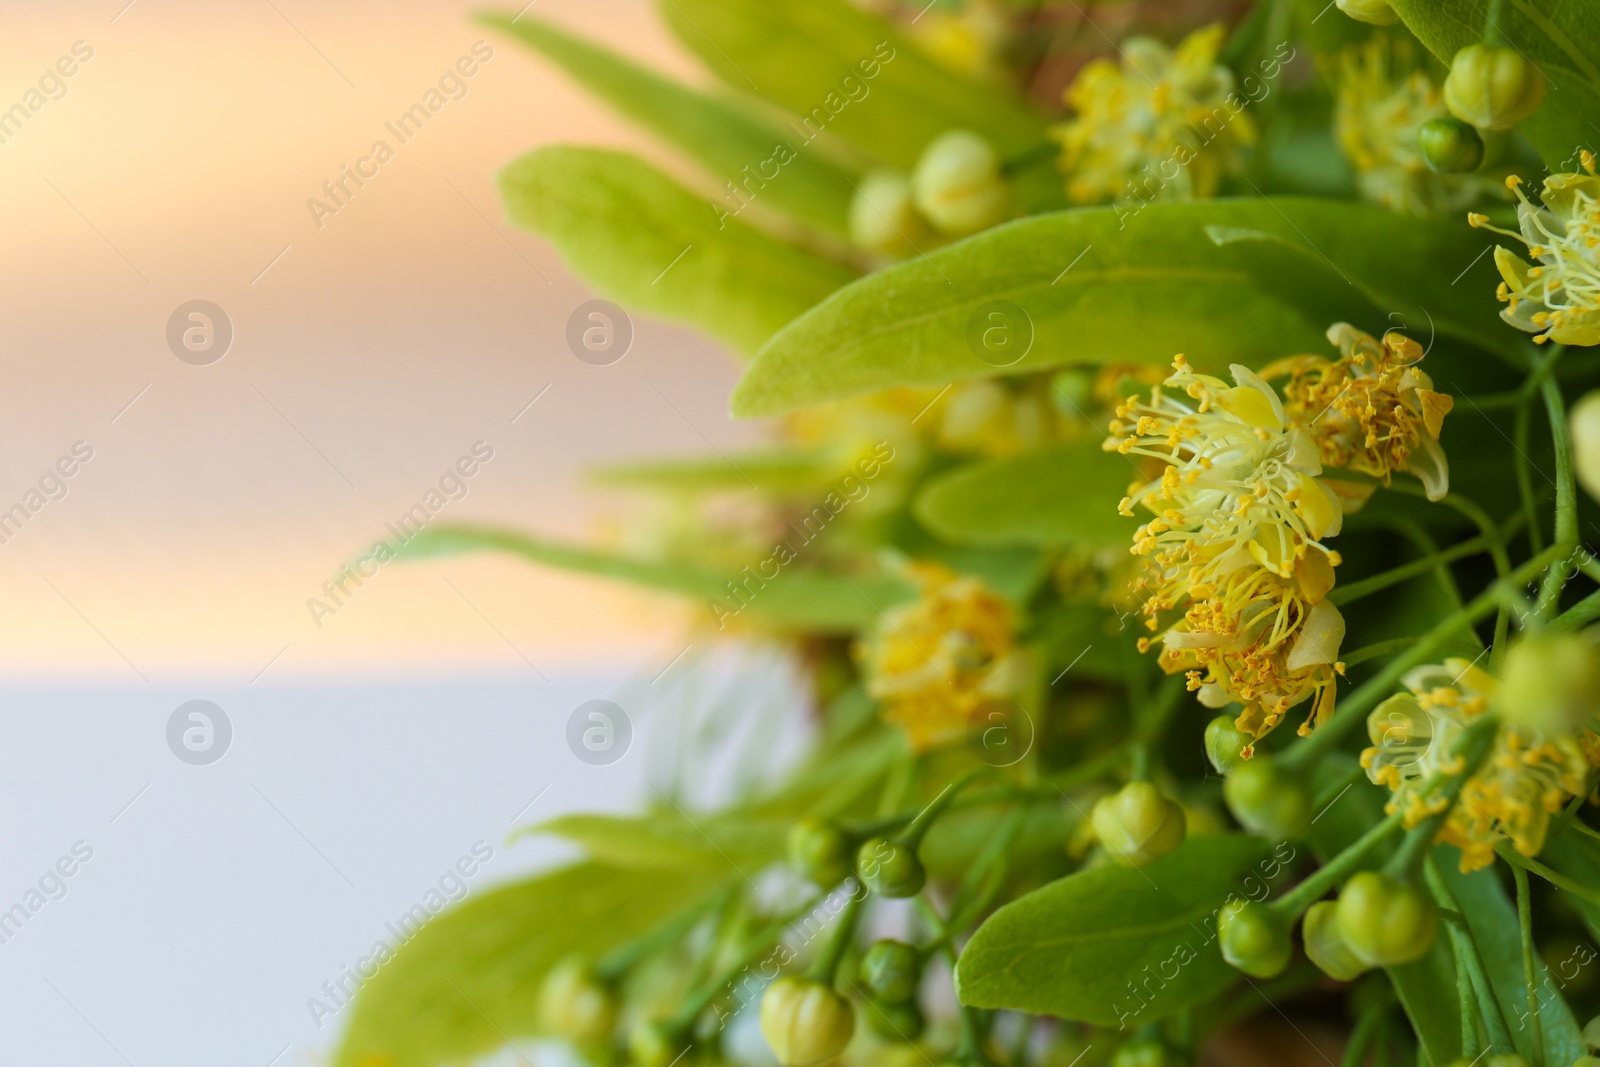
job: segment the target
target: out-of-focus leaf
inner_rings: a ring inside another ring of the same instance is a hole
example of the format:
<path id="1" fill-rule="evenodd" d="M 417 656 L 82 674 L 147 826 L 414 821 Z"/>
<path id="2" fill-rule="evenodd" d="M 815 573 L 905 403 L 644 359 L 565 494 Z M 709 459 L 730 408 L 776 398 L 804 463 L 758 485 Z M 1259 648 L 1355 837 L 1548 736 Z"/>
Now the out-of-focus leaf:
<path id="1" fill-rule="evenodd" d="M 473 551 L 504 551 L 552 567 L 624 581 L 721 605 L 724 612 L 735 612 L 739 605 L 726 586 L 736 580 L 744 592 L 744 609 L 769 624 L 783 628 L 834 633 L 852 633 L 877 624 L 883 610 L 911 596 L 914 591 L 906 582 L 880 574 L 847 575 L 785 567 L 765 583 L 695 562 L 643 560 L 535 538 L 514 531 L 458 526 L 425 529 L 402 547 L 400 555 L 413 558 L 454 555 Z M 724 618 L 721 611 L 712 611 L 717 618 Z"/>
<path id="2" fill-rule="evenodd" d="M 605 466 L 590 471 L 591 480 L 601 485 L 684 493 L 725 490 L 787 493 L 814 487 L 841 471 L 837 458 L 827 451 L 788 449 L 770 449 L 765 451 L 740 453 L 726 457 L 696 457 L 688 459 L 635 462 Z"/>
<path id="3" fill-rule="evenodd" d="M 1345 320 L 1377 334 L 1404 322 L 1421 338 L 1428 328 L 1520 358 L 1519 338 L 1481 295 L 1493 273 L 1482 235 L 1460 224 L 1404 218 L 1377 208 L 1305 197 L 1152 204 L 1136 212 L 1119 207 L 1078 209 L 1014 221 L 848 285 L 779 331 L 757 355 L 733 393 L 732 409 L 739 416 L 760 416 L 899 385 L 935 386 L 998 373 L 1018 374 L 1073 363 L 1130 362 L 1165 365 L 1180 351 L 1198 366 L 1219 370 L 1234 362 L 1253 365 L 1296 352 L 1332 351 L 1322 334 L 1333 321 Z M 1003 330 L 1013 344 L 999 368 L 982 342 L 986 331 Z"/>
<path id="4" fill-rule="evenodd" d="M 650 313 L 692 324 L 743 352 L 753 351 L 785 323 L 855 276 L 838 263 L 771 238 L 735 219 L 721 220 L 709 204 L 649 165 L 627 153 L 553 145 L 519 157 L 499 173 L 499 186 L 510 220 L 549 239 L 575 274 L 630 311 Z"/>
<path id="5" fill-rule="evenodd" d="M 998 910 L 976 931 L 959 958 L 956 974 L 958 996 L 965 1005 L 1048 1014 L 1105 1026 L 1143 1026 L 1214 994 L 1237 974 L 1224 962 L 1215 942 L 1214 915 L 1270 850 L 1265 841 L 1241 835 L 1193 835 L 1174 852 L 1139 870 L 1110 865 L 1080 871 L 1024 896 Z M 1144 981 L 1147 974 L 1159 974 L 1160 982 Z"/>
<path id="6" fill-rule="evenodd" d="M 533 1032 L 538 991 L 545 973 L 564 957 L 579 950 L 592 957 L 638 935 L 678 913 L 731 879 L 707 870 L 623 870 L 589 862 L 477 894 L 417 929 L 403 944 L 388 946 L 391 955 L 361 987 L 334 1067 L 434 1067 L 446 1063 L 462 1063 Z M 416 920 L 400 915 L 398 920 L 409 927 Z"/>
<path id="7" fill-rule="evenodd" d="M 615 53 L 567 33 L 534 16 L 487 13 L 479 20 L 523 42 L 548 57 L 595 95 L 697 160 L 720 187 L 726 181 L 741 186 L 755 174 L 751 188 L 758 199 L 812 226 L 842 236 L 848 232 L 849 207 L 855 190 L 849 173 L 817 152 L 796 152 L 793 133 L 779 127 L 745 107 L 697 92 L 641 67 Z M 730 201 L 722 206 L 733 211 L 738 203 Z"/>
<path id="8" fill-rule="evenodd" d="M 1549 93 L 1536 113 L 1517 127 L 1553 170 L 1577 170 L 1576 154 L 1579 147 L 1593 148 L 1600 140 L 1592 122 L 1600 112 L 1600 19 L 1591 5 L 1560 0 L 1513 0 L 1503 6 L 1497 26 L 1505 38 L 1549 79 Z M 1447 67 L 1457 50 L 1482 40 L 1486 8 L 1476 0 L 1394 0 L 1392 5 L 1404 23 Z"/>
<path id="9" fill-rule="evenodd" d="M 909 171 L 928 142 L 949 129 L 966 128 L 984 135 L 1006 158 L 1028 154 L 1046 144 L 1045 121 L 1014 98 L 955 74 L 928 58 L 885 21 L 843 0 L 808 0 L 802 3 L 775 3 L 770 0 L 662 0 L 660 12 L 679 39 L 731 87 L 763 97 L 795 115 L 796 148 L 805 152 L 804 142 L 824 131 L 841 137 L 863 153 Z"/>
<path id="10" fill-rule="evenodd" d="M 913 504 L 917 519 L 934 535 L 957 544 L 989 546 L 1019 545 L 1095 547 L 1128 542 L 1134 524 L 1117 513 L 1117 504 L 1139 472 L 1124 455 L 1101 451 L 1099 437 L 1089 437 L 1023 455 L 971 463 L 937 476 L 926 483 Z"/>
<path id="11" fill-rule="evenodd" d="M 584 814 L 566 815 L 529 828 L 524 832 L 553 834 L 583 846 L 591 859 L 619 868 L 674 870 L 706 867 L 727 877 L 754 877 L 761 869 L 783 857 L 788 820 L 750 818 L 738 815 L 708 815 L 696 818 L 676 809 L 639 816 L 619 816 Z"/>

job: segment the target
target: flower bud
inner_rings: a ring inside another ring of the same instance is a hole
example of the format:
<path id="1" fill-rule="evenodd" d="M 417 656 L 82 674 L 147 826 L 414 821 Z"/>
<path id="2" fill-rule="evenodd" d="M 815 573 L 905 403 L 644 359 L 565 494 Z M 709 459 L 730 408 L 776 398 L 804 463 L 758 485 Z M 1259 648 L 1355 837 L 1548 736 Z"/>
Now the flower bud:
<path id="1" fill-rule="evenodd" d="M 899 1003 L 888 1003 L 873 1001 L 864 1006 L 864 1013 L 870 1029 L 885 1041 L 909 1043 L 916 1041 L 924 1032 L 925 1019 L 921 1010 L 915 1001 Z"/>
<path id="2" fill-rule="evenodd" d="M 1435 935 L 1437 920 L 1434 906 L 1419 888 L 1377 871 L 1365 871 L 1352 876 L 1342 890 L 1337 902 L 1337 925 L 1343 941 L 1357 959 L 1371 967 L 1385 967 L 1415 961 L 1427 952 Z"/>
<path id="3" fill-rule="evenodd" d="M 911 897 L 920 892 L 926 882 L 926 873 L 912 846 L 882 838 L 876 838 L 864 843 L 857 855 L 857 871 L 863 883 L 875 894 L 889 898 Z"/>
<path id="4" fill-rule="evenodd" d="M 612 992 L 595 974 L 592 968 L 581 958 L 571 957 L 556 966 L 546 975 L 539 992 L 537 1009 L 541 1027 L 548 1032 L 578 1043 L 600 1042 L 609 1037 L 616 1020 L 616 1004 Z"/>
<path id="5" fill-rule="evenodd" d="M 829 1062 L 841 1054 L 849 1043 L 854 1031 L 854 1013 L 850 1003 L 828 986 L 816 980 L 787 976 L 774 981 L 764 992 L 760 1007 L 760 1023 L 763 1034 L 779 1062 L 786 1067 L 811 1067 Z"/>
<path id="6" fill-rule="evenodd" d="M 1436 118 L 1424 124 L 1419 131 L 1419 146 L 1428 168 L 1437 173 L 1467 173 L 1477 170 L 1485 158 L 1485 145 L 1483 139 L 1474 127 L 1455 118 Z"/>
<path id="7" fill-rule="evenodd" d="M 1344 941 L 1337 924 L 1337 904 L 1331 900 L 1313 904 L 1305 915 L 1302 927 L 1302 935 L 1306 956 L 1324 973 L 1337 980 L 1349 982 L 1369 968 L 1357 958 Z"/>
<path id="8" fill-rule="evenodd" d="M 832 822 L 814 817 L 807 817 L 795 824 L 788 833 L 788 861 L 801 875 L 822 888 L 831 888 L 847 878 L 852 870 L 851 855 L 852 843 L 848 834 Z"/>
<path id="9" fill-rule="evenodd" d="M 1509 46 L 1478 44 L 1465 47 L 1455 54 L 1443 90 L 1446 105 L 1452 114 L 1476 127 L 1497 130 L 1508 129 L 1535 112 L 1545 96 L 1546 84 L 1542 75 L 1520 52 Z"/>
<path id="10" fill-rule="evenodd" d="M 1235 769 L 1224 781 L 1224 798 L 1231 813 L 1250 832 L 1271 839 L 1283 840 L 1298 836 L 1309 824 L 1312 814 L 1313 799 L 1309 787 L 1302 778 L 1281 767 L 1270 756 L 1258 755 Z"/>
<path id="11" fill-rule="evenodd" d="M 1186 828 L 1185 814 L 1178 804 L 1162 795 L 1158 788 L 1148 781 L 1130 782 L 1115 794 L 1101 798 L 1095 805 L 1091 817 L 1096 834 L 1114 859 L 1124 866 L 1141 867 L 1176 849 L 1184 840 Z"/>
<path id="12" fill-rule="evenodd" d="M 1593 499 L 1600 501 L 1600 388 L 1587 393 L 1575 403 L 1569 413 L 1569 430 L 1573 446 L 1575 471 L 1578 481 Z"/>
<path id="13" fill-rule="evenodd" d="M 1176 1067 L 1177 1060 L 1158 1039 L 1143 1038 L 1124 1043 L 1118 1048 L 1110 1063 L 1110 1067 Z"/>
<path id="14" fill-rule="evenodd" d="M 873 997 L 887 1004 L 901 1004 L 912 1000 L 917 994 L 922 975 L 922 957 L 916 948 L 902 942 L 885 939 L 872 944 L 861 961 L 860 974 L 862 983 Z"/>
<path id="15" fill-rule="evenodd" d="M 991 145 L 977 134 L 964 130 L 951 130 L 939 136 L 927 145 L 917 163 L 912 181 L 916 206 L 938 231 L 951 236 L 965 236 L 1004 220 L 1009 202 L 1009 193 L 1001 174 L 999 157 Z"/>
<path id="16" fill-rule="evenodd" d="M 1237 728 L 1234 716 L 1223 714 L 1211 720 L 1205 729 L 1204 742 L 1207 755 L 1212 766 L 1220 774 L 1227 775 L 1247 762 L 1240 753 L 1252 744 L 1251 736 Z"/>
<path id="17" fill-rule="evenodd" d="M 1582 633 L 1534 632 L 1508 649 L 1496 706 L 1507 721 L 1532 727 L 1547 734 L 1567 734 L 1591 723 L 1600 712 L 1600 646 Z"/>
<path id="18" fill-rule="evenodd" d="M 629 1052 L 633 1063 L 640 1067 L 668 1067 L 682 1057 L 690 1042 L 683 1033 L 661 1021 L 642 1023 L 633 1029 L 629 1036 Z"/>
<path id="19" fill-rule="evenodd" d="M 1266 905 L 1253 902 L 1244 902 L 1225 907 L 1217 918 L 1218 943 L 1225 961 L 1246 974 L 1260 978 L 1273 978 L 1287 969 L 1292 953 L 1289 923 Z"/>
<path id="20" fill-rule="evenodd" d="M 1387 0 L 1334 0 L 1339 9 L 1354 20 L 1373 25 L 1391 25 L 1397 21 L 1398 15 Z"/>
<path id="21" fill-rule="evenodd" d="M 916 242 L 927 237 L 926 226 L 913 201 L 911 180 L 902 174 L 888 169 L 874 169 L 863 177 L 853 197 L 849 214 L 849 231 L 852 242 L 862 249 L 888 256 L 908 255 L 915 251 Z"/>

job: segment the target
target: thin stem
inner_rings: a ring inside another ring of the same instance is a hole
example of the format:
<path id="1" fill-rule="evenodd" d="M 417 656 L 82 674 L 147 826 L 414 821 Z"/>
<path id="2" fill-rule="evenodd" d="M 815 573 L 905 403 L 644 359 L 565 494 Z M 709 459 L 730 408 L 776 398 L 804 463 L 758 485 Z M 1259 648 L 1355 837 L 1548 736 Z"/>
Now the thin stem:
<path id="1" fill-rule="evenodd" d="M 1555 543 L 1570 553 L 1579 544 L 1572 448 L 1564 402 L 1559 386 L 1554 380 L 1546 379 L 1541 388 L 1551 432 L 1556 465 Z M 1539 598 L 1540 617 L 1548 618 L 1558 603 L 1561 591 L 1569 574 L 1566 567 L 1554 567 L 1546 571 Z M 1551 361 L 1560 354 L 1552 353 Z"/>
<path id="2" fill-rule="evenodd" d="M 1341 1061 L 1341 1067 L 1360 1067 L 1365 1062 L 1367 1050 L 1381 1023 L 1387 1005 L 1380 1004 L 1362 1013 L 1353 1029 Z"/>
<path id="3" fill-rule="evenodd" d="M 1515 868 L 1520 868 L 1537 875 L 1553 885 L 1592 904 L 1600 905 L 1600 891 L 1587 886 L 1552 869 L 1540 862 L 1524 855 L 1513 847 L 1502 843 L 1497 849 L 1497 853 Z"/>
<path id="4" fill-rule="evenodd" d="M 1534 956 L 1530 887 L 1527 872 L 1519 867 L 1513 867 L 1516 889 L 1523 965 L 1533 1059 L 1533 1067 L 1544 1067 L 1543 1037 L 1539 1014 L 1538 976 Z"/>
<path id="5" fill-rule="evenodd" d="M 840 915 L 838 922 L 827 938 L 808 972 L 808 977 L 831 987 L 834 983 L 837 970 L 844 955 L 852 943 L 865 894 L 861 893 L 850 897 Z"/>
<path id="6" fill-rule="evenodd" d="M 1478 1016 L 1482 1018 L 1489 1035 L 1491 1048 L 1500 1052 L 1512 1053 L 1515 1049 L 1502 1010 L 1485 975 L 1483 962 L 1471 930 L 1464 920 L 1447 924 L 1458 966 L 1465 970 L 1474 990 Z M 1430 854 L 1424 867 L 1427 884 L 1440 905 L 1460 914 L 1460 907 L 1438 867 L 1436 859 Z"/>
<path id="7" fill-rule="evenodd" d="M 1401 826 L 1402 812 L 1396 811 L 1304 880 L 1268 905 L 1285 917 L 1296 917 L 1337 885 L 1364 862 L 1369 851 Z"/>
<path id="8" fill-rule="evenodd" d="M 962 789 L 977 778 L 990 772 L 987 767 L 966 772 L 948 784 L 910 823 L 897 839 L 898 843 L 914 849 L 921 844 L 923 838 L 934 823 L 947 809 Z"/>
<path id="9" fill-rule="evenodd" d="M 1435 568 L 1490 549 L 1491 543 L 1486 537 L 1479 536 L 1428 556 L 1402 564 L 1384 572 L 1335 588 L 1329 595 L 1329 599 L 1336 604 L 1346 604 L 1426 573 Z"/>
<path id="10" fill-rule="evenodd" d="M 1531 549 L 1536 553 L 1543 550 L 1542 532 L 1539 527 L 1533 492 L 1530 464 L 1526 454 L 1528 446 L 1529 431 L 1531 416 L 1531 403 L 1529 398 L 1524 398 L 1517 408 L 1513 431 L 1513 442 L 1516 455 L 1515 473 L 1524 515 L 1527 523 L 1527 533 Z"/>

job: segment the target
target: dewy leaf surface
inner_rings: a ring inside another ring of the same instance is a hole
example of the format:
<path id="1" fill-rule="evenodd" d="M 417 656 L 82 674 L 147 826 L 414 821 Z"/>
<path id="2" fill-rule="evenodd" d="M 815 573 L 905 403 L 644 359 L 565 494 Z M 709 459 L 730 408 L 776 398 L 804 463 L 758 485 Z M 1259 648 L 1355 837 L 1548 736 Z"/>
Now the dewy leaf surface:
<path id="1" fill-rule="evenodd" d="M 957 968 L 957 990 L 964 1005 L 1048 1014 L 1102 1026 L 1134 1028 L 1220 993 L 1238 975 L 1222 959 L 1215 941 L 1215 914 L 1231 893 L 1244 897 L 1248 878 L 1260 882 L 1260 864 L 1270 863 L 1271 846 L 1257 838 L 1231 835 L 1193 835 L 1176 851 L 1138 870 L 1111 865 L 1087 869 L 1052 883 L 1001 908 L 978 929 L 961 954 Z"/>
<path id="2" fill-rule="evenodd" d="M 1333 321 L 1348 321 L 1375 334 L 1403 326 L 1421 341 L 1435 331 L 1520 358 L 1520 335 L 1498 320 L 1487 238 L 1462 223 L 1414 220 L 1370 207 L 1302 198 L 1153 204 L 1137 212 L 1115 207 L 1071 210 L 1018 220 L 854 282 L 785 327 L 759 352 L 733 393 L 732 409 L 740 417 L 762 416 L 900 385 L 940 386 L 968 378 L 1035 371 L 1066 364 L 1113 362 L 1167 365 L 1179 351 L 1200 367 L 1221 371 L 1234 362 L 1254 365 L 1295 352 L 1333 352 L 1323 335 Z M 979 340 L 997 301 L 1006 301 L 1022 312 L 1004 311 L 1006 327 L 1021 341 L 1031 324 L 1032 345 L 1001 367 Z"/>
<path id="3" fill-rule="evenodd" d="M 766 235 L 735 219 L 720 220 L 709 204 L 649 165 L 626 153 L 555 145 L 531 152 L 510 163 L 498 176 L 501 194 L 511 221 L 550 240 L 572 271 L 631 313 L 643 312 L 690 323 L 743 352 L 753 351 L 785 323 L 854 277 L 849 268 Z"/>

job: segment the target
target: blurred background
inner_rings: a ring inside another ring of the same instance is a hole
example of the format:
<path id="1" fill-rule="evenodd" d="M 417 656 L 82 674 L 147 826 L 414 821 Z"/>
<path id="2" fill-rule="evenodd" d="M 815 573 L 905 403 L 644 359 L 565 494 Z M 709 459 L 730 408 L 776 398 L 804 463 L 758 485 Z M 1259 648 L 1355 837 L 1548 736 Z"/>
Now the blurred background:
<path id="1" fill-rule="evenodd" d="M 5 688 L 0 867 L 0 1063 L 100 1065 L 323 1063 L 342 1023 L 341 976 L 462 858 L 477 857 L 463 894 L 553 859 L 548 842 L 507 842 L 508 829 L 563 810 L 626 807 L 645 788 L 643 756 L 596 768 L 576 760 L 564 741 L 568 716 L 587 699 L 618 699 L 647 736 L 652 709 L 699 667 L 676 604 L 492 556 L 388 565 L 336 601 L 323 589 L 466 456 L 492 451 L 440 516 L 584 537 L 606 526 L 607 498 L 584 487 L 581 469 L 607 458 L 702 453 L 760 433 L 725 417 L 732 359 L 689 331 L 640 319 L 627 358 L 606 368 L 583 364 L 565 347 L 566 320 L 590 295 L 539 240 L 505 226 L 492 182 L 495 170 L 534 145 L 564 139 L 653 150 L 542 62 L 472 24 L 467 3 L 141 0 L 5 4 L 0 64 L 0 188 L 6 387 L 0 394 L 0 668 Z M 683 78 L 700 80 L 641 0 L 537 0 L 538 12 Z M 186 763 L 168 723 L 192 699 L 212 702 L 202 721 L 215 763 Z M 445 105 L 402 143 L 388 128 L 466 58 Z M 173 343 L 197 300 L 215 332 L 184 360 Z M 381 139 L 394 153 L 358 187 L 344 176 Z"/>

